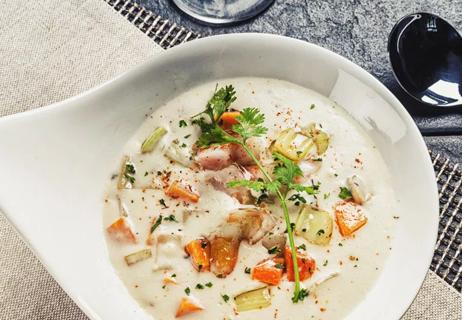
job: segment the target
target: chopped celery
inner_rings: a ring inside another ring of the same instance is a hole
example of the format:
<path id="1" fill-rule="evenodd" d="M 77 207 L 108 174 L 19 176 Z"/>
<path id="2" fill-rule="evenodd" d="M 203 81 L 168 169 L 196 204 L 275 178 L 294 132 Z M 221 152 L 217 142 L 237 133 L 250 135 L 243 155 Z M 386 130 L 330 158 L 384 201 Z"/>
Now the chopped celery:
<path id="1" fill-rule="evenodd" d="M 315 135 L 313 139 L 317 149 L 318 154 L 321 155 L 326 151 L 329 145 L 329 137 L 325 132 L 321 131 L 319 131 L 318 134 Z"/>
<path id="2" fill-rule="evenodd" d="M 257 309 L 261 309 L 267 307 L 271 305 L 271 296 L 268 287 L 264 287 L 257 289 L 253 290 L 242 293 L 234 297 L 235 302 L 236 306 L 238 312 L 247 311 Z"/>
<path id="3" fill-rule="evenodd" d="M 157 143 L 167 132 L 166 128 L 161 127 L 157 127 L 143 142 L 141 146 L 141 152 L 144 153 L 151 152 L 154 148 Z"/>
<path id="4" fill-rule="evenodd" d="M 272 146 L 273 151 L 278 152 L 290 159 L 294 161 L 298 161 L 304 159 L 307 155 L 310 150 L 313 146 L 313 139 L 299 132 L 296 132 L 294 129 L 290 128 L 283 131 L 279 134 L 277 138 L 274 142 Z"/>
<path id="5" fill-rule="evenodd" d="M 297 219 L 295 227 L 295 231 L 296 235 L 304 237 L 305 239 L 314 244 L 321 245 L 325 245 L 329 243 L 331 239 L 332 235 L 333 227 L 333 220 L 329 214 L 329 213 L 315 209 L 309 206 L 304 206 L 301 210 Z"/>
<path id="6" fill-rule="evenodd" d="M 125 260 L 128 266 L 132 265 L 136 263 L 147 259 L 151 257 L 152 257 L 152 253 L 151 249 L 144 249 L 128 255 L 124 257 Z"/>
<path id="7" fill-rule="evenodd" d="M 310 124 L 301 130 L 301 133 L 313 139 L 318 155 L 322 155 L 327 149 L 329 145 L 329 135 L 325 132 L 318 128 L 317 127 L 315 123 L 310 123 Z"/>

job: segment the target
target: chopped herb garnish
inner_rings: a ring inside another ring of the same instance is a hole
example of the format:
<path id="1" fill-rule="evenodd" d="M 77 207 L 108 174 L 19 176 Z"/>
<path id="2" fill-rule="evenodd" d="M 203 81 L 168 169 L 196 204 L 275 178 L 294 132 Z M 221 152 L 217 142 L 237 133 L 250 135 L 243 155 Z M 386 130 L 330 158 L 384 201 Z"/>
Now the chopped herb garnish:
<path id="1" fill-rule="evenodd" d="M 269 249 L 268 250 L 268 254 L 276 254 L 281 252 L 281 250 L 276 246 L 273 247 Z"/>
<path id="2" fill-rule="evenodd" d="M 173 214 L 168 215 L 170 216 L 164 218 L 164 220 L 166 220 L 172 222 L 179 222 Z"/>
<path id="3" fill-rule="evenodd" d="M 338 246 L 343 247 L 343 244 L 339 242 L 338 245 Z"/>
<path id="4" fill-rule="evenodd" d="M 317 231 L 317 236 L 321 236 L 321 235 L 325 234 L 325 231 L 322 229 L 321 229 Z"/>
<path id="5" fill-rule="evenodd" d="M 195 288 L 200 290 L 205 288 L 204 287 L 202 284 L 196 284 L 196 287 Z"/>
<path id="6" fill-rule="evenodd" d="M 213 283 L 209 282 L 205 284 L 206 287 L 211 288 L 213 285 Z"/>
<path id="7" fill-rule="evenodd" d="M 187 127 L 187 124 L 185 120 L 180 120 L 179 122 L 179 126 L 180 128 L 183 127 Z"/>
<path id="8" fill-rule="evenodd" d="M 165 289 L 166 287 L 166 285 L 164 285 L 163 284 L 162 289 Z"/>
<path id="9" fill-rule="evenodd" d="M 309 296 L 309 291 L 305 289 L 301 289 L 298 293 L 298 295 L 293 297 L 292 300 L 295 303 L 299 301 L 303 301 L 305 298 Z"/>
<path id="10" fill-rule="evenodd" d="M 135 177 L 133 176 L 137 173 L 136 172 L 134 165 L 131 163 L 126 163 L 125 165 L 124 176 L 129 182 L 133 184 L 135 181 Z"/>
<path id="11" fill-rule="evenodd" d="M 326 200 L 330 195 L 330 193 L 325 193 L 323 196 L 324 200 Z"/>
<path id="12" fill-rule="evenodd" d="M 245 269 L 245 273 L 248 274 L 252 273 L 251 272 L 251 268 L 250 267 L 246 267 Z"/>
<path id="13" fill-rule="evenodd" d="M 175 278 L 176 276 L 176 274 L 172 274 L 171 277 Z"/>
<path id="14" fill-rule="evenodd" d="M 169 207 L 167 206 L 164 199 L 160 199 L 159 202 L 163 207 L 165 209 Z"/>
<path id="15" fill-rule="evenodd" d="M 187 135 L 186 136 L 185 134 L 184 139 L 187 139 L 192 135 L 190 134 Z"/>
<path id="16" fill-rule="evenodd" d="M 300 245 L 296 248 L 302 250 L 306 250 L 306 245 L 304 244 Z"/>
<path id="17" fill-rule="evenodd" d="M 187 289 L 186 287 L 184 291 L 186 294 L 187 295 L 189 296 L 191 291 L 189 287 L 187 287 Z"/>
<path id="18" fill-rule="evenodd" d="M 328 260 L 325 260 L 323 264 L 323 266 L 327 266 L 328 264 Z"/>
<path id="19" fill-rule="evenodd" d="M 338 195 L 339 197 L 340 198 L 345 200 L 348 199 L 352 198 L 352 194 L 350 190 L 348 188 L 344 187 L 340 187 L 340 191 Z"/>
<path id="20" fill-rule="evenodd" d="M 290 198 L 289 196 L 288 200 L 293 201 L 296 206 L 298 206 L 302 203 L 306 204 L 307 202 L 305 198 L 298 193 L 295 193 L 297 194 L 293 194 Z"/>
<path id="21" fill-rule="evenodd" d="M 276 263 L 275 266 L 275 268 L 280 269 L 284 269 L 284 265 L 280 263 Z"/>
<path id="22" fill-rule="evenodd" d="M 183 143 L 179 146 L 182 148 L 186 148 L 187 147 L 186 143 Z"/>
<path id="23" fill-rule="evenodd" d="M 230 298 L 228 295 L 224 294 L 225 295 L 221 295 L 222 299 L 226 302 L 228 302 Z"/>
<path id="24" fill-rule="evenodd" d="M 144 175 L 145 176 L 147 176 L 149 174 L 147 170 Z"/>
<path id="25" fill-rule="evenodd" d="M 315 108 L 315 104 L 311 104 L 310 109 L 311 110 Z"/>
<path id="26" fill-rule="evenodd" d="M 157 219 L 156 221 L 151 227 L 150 233 L 153 233 L 161 223 L 163 218 L 161 214 Z"/>

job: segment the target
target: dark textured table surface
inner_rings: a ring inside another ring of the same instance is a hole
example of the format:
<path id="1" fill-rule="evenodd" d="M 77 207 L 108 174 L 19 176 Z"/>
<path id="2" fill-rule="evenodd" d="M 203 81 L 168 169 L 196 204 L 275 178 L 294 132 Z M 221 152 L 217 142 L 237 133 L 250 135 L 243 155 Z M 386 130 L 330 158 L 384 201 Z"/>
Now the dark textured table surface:
<path id="1" fill-rule="evenodd" d="M 395 22 L 404 15 L 419 11 L 436 13 L 446 19 L 458 29 L 462 31 L 462 15 L 460 11 L 462 0 L 423 0 L 419 1 L 405 0 L 398 1 L 394 0 L 373 1 L 348 0 L 278 0 L 265 12 L 257 18 L 233 27 L 209 27 L 198 24 L 183 14 L 168 0 L 138 0 L 137 2 L 153 12 L 203 35 L 240 32 L 261 32 L 278 34 L 305 40 L 319 45 L 342 55 L 366 69 L 379 79 L 398 97 L 414 118 L 419 127 L 423 129 L 443 128 L 447 130 L 462 126 L 462 109 L 454 111 L 436 111 L 422 105 L 407 97 L 395 80 L 390 67 L 386 48 L 388 35 Z M 431 149 L 442 153 L 456 162 L 462 162 L 462 136 L 429 136 L 424 138 Z"/>

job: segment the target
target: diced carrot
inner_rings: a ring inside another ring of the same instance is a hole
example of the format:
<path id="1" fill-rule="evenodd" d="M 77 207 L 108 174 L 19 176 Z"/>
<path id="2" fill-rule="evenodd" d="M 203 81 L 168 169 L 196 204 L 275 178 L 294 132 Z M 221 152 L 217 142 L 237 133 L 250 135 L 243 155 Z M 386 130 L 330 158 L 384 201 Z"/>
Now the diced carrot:
<path id="1" fill-rule="evenodd" d="M 123 242 L 136 243 L 136 238 L 128 222 L 125 217 L 121 217 L 118 219 L 107 228 L 108 233 L 114 240 Z"/>
<path id="2" fill-rule="evenodd" d="M 196 203 L 199 201 L 200 196 L 197 194 L 181 186 L 178 181 L 174 181 L 165 191 L 165 194 L 173 198 L 180 198 Z"/>
<path id="3" fill-rule="evenodd" d="M 233 271 L 236 264 L 237 263 L 240 241 L 238 238 L 228 237 L 219 237 L 217 236 L 211 240 L 211 271 L 219 277 L 225 277 Z"/>
<path id="4" fill-rule="evenodd" d="M 183 297 L 181 300 L 178 308 L 175 317 L 180 317 L 184 315 L 203 310 L 204 308 L 199 302 L 198 300 L 192 297 Z"/>
<path id="5" fill-rule="evenodd" d="M 170 284 L 177 284 L 177 280 L 176 282 L 175 278 L 168 276 L 167 276 L 163 278 L 163 282 L 165 285 Z"/>
<path id="6" fill-rule="evenodd" d="M 310 278 L 315 271 L 316 267 L 316 263 L 314 259 L 301 252 L 297 251 L 297 260 L 299 272 L 299 276 L 300 282 Z M 288 280 L 293 282 L 295 279 L 293 267 L 293 263 L 291 249 L 287 246 L 284 253 L 286 265 L 287 275 Z"/>
<path id="7" fill-rule="evenodd" d="M 361 206 L 351 201 L 340 201 L 335 207 L 336 222 L 340 232 L 342 236 L 349 236 L 365 225 L 367 222 L 367 218 L 364 214 L 363 210 Z"/>
<path id="8" fill-rule="evenodd" d="M 191 260 L 194 267 L 198 272 L 205 271 L 210 271 L 210 242 L 206 239 L 203 238 L 190 241 L 185 247 L 185 251 L 191 256 Z"/>
<path id="9" fill-rule="evenodd" d="M 267 284 L 274 285 L 278 285 L 281 279 L 283 274 L 284 265 L 284 258 L 274 258 L 270 259 L 264 260 L 255 266 L 252 271 L 252 279 L 260 281 Z"/>
<path id="10" fill-rule="evenodd" d="M 224 129 L 228 129 L 232 128 L 232 126 L 238 123 L 237 117 L 241 114 L 240 113 L 239 111 L 231 111 L 229 112 L 224 112 L 221 117 L 222 125 Z"/>

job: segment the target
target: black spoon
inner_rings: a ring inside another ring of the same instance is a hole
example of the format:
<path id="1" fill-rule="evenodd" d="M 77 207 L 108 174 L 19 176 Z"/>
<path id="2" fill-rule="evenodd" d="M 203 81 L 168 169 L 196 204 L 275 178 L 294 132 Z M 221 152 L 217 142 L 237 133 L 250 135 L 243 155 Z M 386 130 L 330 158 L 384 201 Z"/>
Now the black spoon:
<path id="1" fill-rule="evenodd" d="M 444 108 L 462 106 L 462 38 L 455 28 L 438 16 L 427 13 L 415 13 L 402 18 L 393 28 L 389 36 L 388 47 L 390 60 L 396 79 L 401 86 L 410 96 L 427 105 Z"/>
<path id="2" fill-rule="evenodd" d="M 447 110 L 462 106 L 462 38 L 455 28 L 443 19 L 435 15 L 427 13 L 415 13 L 406 16 L 396 23 L 389 36 L 388 47 L 390 61 L 395 77 L 402 88 L 412 97 L 424 105 Z M 422 135 L 453 135 L 462 134 L 462 128 L 429 128 L 421 129 Z"/>

